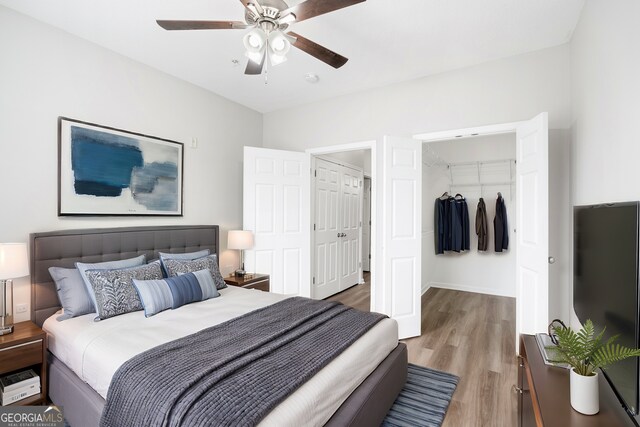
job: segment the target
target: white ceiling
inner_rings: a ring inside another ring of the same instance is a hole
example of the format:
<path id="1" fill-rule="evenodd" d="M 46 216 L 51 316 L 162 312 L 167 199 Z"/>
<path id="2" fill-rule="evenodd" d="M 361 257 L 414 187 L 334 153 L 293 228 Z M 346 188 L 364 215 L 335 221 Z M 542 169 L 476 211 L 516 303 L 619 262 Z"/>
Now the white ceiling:
<path id="1" fill-rule="evenodd" d="M 216 93 L 263 113 L 296 106 L 339 95 L 363 90 L 562 44 L 569 40 L 578 20 L 585 0 L 371 0 L 293 25 L 292 30 L 349 58 L 349 63 L 337 70 L 292 47 L 286 63 L 269 69 L 267 85 L 263 76 L 245 76 L 242 37 L 247 30 L 165 31 L 155 24 L 155 19 L 244 20 L 244 9 L 239 0 L 0 0 L 1 4 Z M 319 74 L 320 83 L 308 84 L 303 77 L 308 72 Z M 241 63 L 234 67 L 232 59 L 238 59 Z"/>

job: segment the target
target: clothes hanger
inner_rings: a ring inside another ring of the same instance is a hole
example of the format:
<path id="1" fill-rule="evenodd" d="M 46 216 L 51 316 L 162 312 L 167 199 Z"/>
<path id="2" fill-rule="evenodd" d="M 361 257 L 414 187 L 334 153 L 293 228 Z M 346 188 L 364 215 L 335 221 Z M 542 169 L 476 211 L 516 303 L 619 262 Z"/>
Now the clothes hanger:
<path id="1" fill-rule="evenodd" d="M 441 197 L 440 195 L 440 199 L 448 198 L 449 196 L 448 192 L 444 192 L 442 195 Z"/>

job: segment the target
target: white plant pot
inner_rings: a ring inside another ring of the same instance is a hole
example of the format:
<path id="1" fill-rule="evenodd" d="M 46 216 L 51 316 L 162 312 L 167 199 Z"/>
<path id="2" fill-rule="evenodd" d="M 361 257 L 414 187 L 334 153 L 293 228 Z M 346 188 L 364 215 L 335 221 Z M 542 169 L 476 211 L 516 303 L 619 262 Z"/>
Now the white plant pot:
<path id="1" fill-rule="evenodd" d="M 570 390 L 571 406 L 577 411 L 586 415 L 596 415 L 599 411 L 599 400 L 598 377 L 597 371 L 593 376 L 583 376 L 576 373 L 572 367 L 570 373 Z"/>

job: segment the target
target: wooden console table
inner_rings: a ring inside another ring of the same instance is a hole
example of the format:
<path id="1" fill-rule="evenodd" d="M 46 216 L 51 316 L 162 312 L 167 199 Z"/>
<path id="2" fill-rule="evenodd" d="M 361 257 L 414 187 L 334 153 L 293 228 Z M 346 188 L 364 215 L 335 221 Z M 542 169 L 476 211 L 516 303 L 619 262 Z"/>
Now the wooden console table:
<path id="1" fill-rule="evenodd" d="M 603 375 L 599 374 L 600 412 L 593 416 L 583 415 L 572 409 L 570 403 L 569 380 L 569 370 L 545 365 L 534 336 L 530 335 L 522 335 L 520 343 L 520 349 L 518 379 L 518 386 L 516 390 L 520 395 L 518 401 L 518 426 L 523 427 L 535 426 L 540 427 L 569 427 L 574 426 L 587 427 L 604 426 L 608 427 L 619 426 L 634 426 L 634 423 L 624 410 Z"/>

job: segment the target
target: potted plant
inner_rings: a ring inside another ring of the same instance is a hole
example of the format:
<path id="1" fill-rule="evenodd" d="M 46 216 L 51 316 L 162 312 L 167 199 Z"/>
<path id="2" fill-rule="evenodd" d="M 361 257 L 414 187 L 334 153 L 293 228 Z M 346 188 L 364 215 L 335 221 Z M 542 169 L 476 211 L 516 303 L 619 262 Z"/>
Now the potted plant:
<path id="1" fill-rule="evenodd" d="M 570 328 L 559 327 L 553 328 L 556 336 L 557 345 L 547 348 L 555 353 L 554 360 L 570 365 L 570 394 L 572 407 L 577 411 L 586 415 L 593 415 L 599 412 L 598 375 L 597 369 L 607 366 L 630 357 L 640 356 L 640 349 L 632 349 L 613 343 L 617 340 L 618 335 L 611 337 L 604 343 L 603 336 L 606 328 L 596 335 L 593 322 L 589 318 L 577 333 Z"/>

